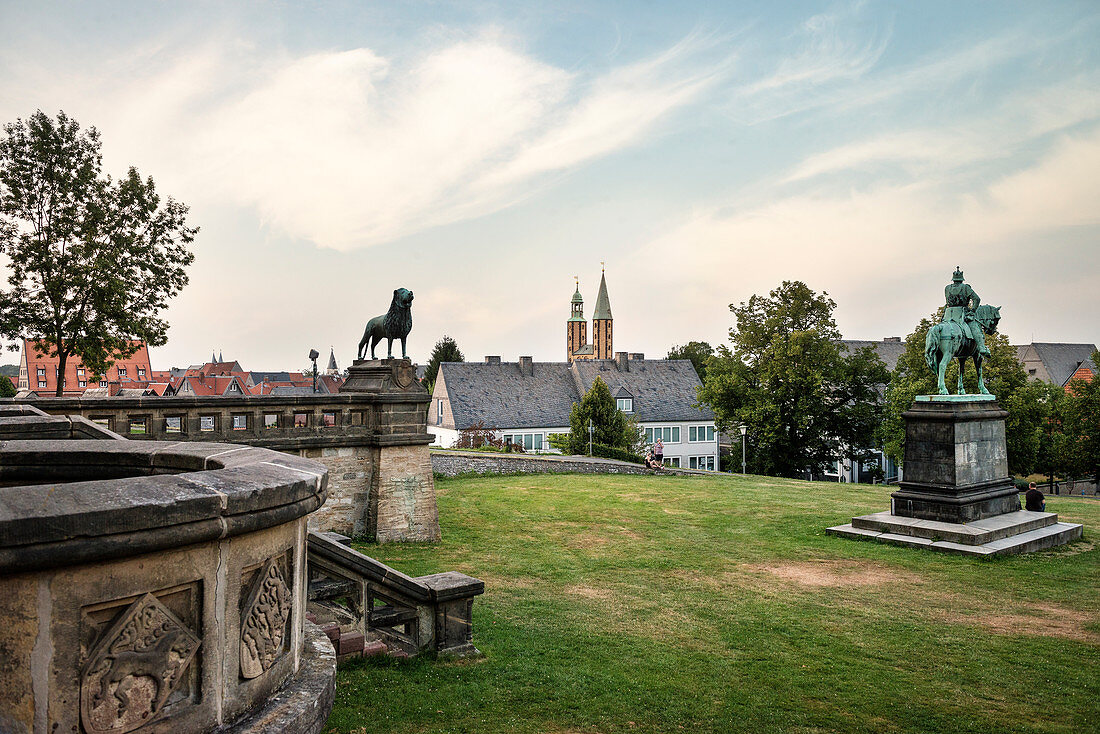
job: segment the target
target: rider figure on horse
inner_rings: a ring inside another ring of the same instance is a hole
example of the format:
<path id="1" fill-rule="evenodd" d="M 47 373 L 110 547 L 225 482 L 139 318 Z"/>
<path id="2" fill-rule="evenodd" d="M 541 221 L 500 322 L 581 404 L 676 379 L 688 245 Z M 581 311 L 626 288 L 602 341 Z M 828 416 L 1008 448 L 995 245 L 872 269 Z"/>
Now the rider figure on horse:
<path id="1" fill-rule="evenodd" d="M 976 343 L 980 354 L 984 357 L 989 357 L 990 353 L 985 343 L 985 335 L 981 326 L 975 319 L 974 312 L 980 304 L 980 299 L 976 292 L 964 280 L 963 272 L 957 266 L 952 278 L 952 282 L 945 287 L 946 307 L 942 321 L 955 321 L 971 336 Z"/>

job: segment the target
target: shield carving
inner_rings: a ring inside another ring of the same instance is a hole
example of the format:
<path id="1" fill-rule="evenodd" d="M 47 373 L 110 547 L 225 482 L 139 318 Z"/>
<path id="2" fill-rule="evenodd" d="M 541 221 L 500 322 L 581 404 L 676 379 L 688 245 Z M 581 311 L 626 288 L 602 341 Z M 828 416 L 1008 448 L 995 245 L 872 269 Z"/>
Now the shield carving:
<path id="1" fill-rule="evenodd" d="M 291 612 L 291 593 L 284 579 L 280 565 L 275 558 L 270 558 L 265 564 L 252 583 L 241 620 L 240 667 L 241 676 L 246 679 L 256 678 L 269 669 L 283 652 L 286 628 Z"/>
<path id="2" fill-rule="evenodd" d="M 82 670 L 80 696 L 81 720 L 85 729 L 93 734 L 119 734 L 132 731 L 156 719 L 163 709 L 171 693 L 178 688 L 202 640 L 151 594 L 146 594 L 131 604 L 119 619 L 98 640 Z"/>

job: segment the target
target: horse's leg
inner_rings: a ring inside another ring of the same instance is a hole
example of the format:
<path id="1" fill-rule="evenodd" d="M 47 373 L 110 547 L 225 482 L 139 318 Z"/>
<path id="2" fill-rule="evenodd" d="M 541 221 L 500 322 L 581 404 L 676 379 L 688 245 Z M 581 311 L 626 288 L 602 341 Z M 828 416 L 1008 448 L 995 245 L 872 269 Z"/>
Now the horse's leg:
<path id="1" fill-rule="evenodd" d="M 984 395 L 988 395 L 990 394 L 984 383 L 983 370 L 983 363 L 984 359 L 979 352 L 974 358 L 976 368 L 978 383 L 978 389 L 980 394 Z"/>
<path id="2" fill-rule="evenodd" d="M 964 382 L 964 376 L 966 357 L 964 356 L 957 357 L 959 365 L 958 386 L 958 394 L 962 395 L 966 394 Z"/>
<path id="3" fill-rule="evenodd" d="M 945 381 L 946 369 L 952 358 L 944 349 L 944 344 L 941 340 L 940 349 L 939 360 L 937 364 L 938 390 L 940 395 L 945 395 L 949 394 Z"/>

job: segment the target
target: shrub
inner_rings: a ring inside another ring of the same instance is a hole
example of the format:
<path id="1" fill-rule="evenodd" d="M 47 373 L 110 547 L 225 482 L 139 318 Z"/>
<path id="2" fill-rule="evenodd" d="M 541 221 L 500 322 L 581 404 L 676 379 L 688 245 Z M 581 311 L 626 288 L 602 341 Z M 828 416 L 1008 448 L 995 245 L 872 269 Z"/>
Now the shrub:
<path id="1" fill-rule="evenodd" d="M 486 446 L 498 448 L 503 447 L 503 442 L 496 437 L 497 430 L 487 426 L 482 420 L 461 430 L 456 444 L 457 448 L 471 448 L 478 449 Z"/>
<path id="2" fill-rule="evenodd" d="M 626 450 L 620 448 L 594 443 L 592 447 L 593 456 L 619 460 L 639 464 L 643 464 L 644 460 L 640 457 Z"/>

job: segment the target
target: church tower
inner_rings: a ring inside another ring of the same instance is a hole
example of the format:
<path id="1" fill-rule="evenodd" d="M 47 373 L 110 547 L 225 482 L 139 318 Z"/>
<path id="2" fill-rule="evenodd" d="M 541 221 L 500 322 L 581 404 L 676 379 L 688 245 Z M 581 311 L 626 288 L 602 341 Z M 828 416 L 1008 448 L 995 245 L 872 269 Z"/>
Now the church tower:
<path id="1" fill-rule="evenodd" d="M 579 279 L 577 279 L 577 287 L 571 301 L 571 314 L 567 324 L 567 361 L 572 363 L 575 353 L 587 344 L 587 323 L 583 314 L 583 299 L 579 290 Z"/>
<path id="2" fill-rule="evenodd" d="M 614 355 L 613 348 L 613 339 L 612 316 L 607 289 L 605 276 L 602 268 L 600 285 L 593 318 L 593 359 L 612 359 Z"/>

